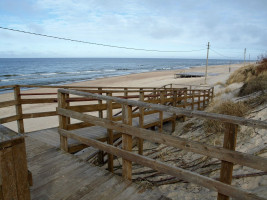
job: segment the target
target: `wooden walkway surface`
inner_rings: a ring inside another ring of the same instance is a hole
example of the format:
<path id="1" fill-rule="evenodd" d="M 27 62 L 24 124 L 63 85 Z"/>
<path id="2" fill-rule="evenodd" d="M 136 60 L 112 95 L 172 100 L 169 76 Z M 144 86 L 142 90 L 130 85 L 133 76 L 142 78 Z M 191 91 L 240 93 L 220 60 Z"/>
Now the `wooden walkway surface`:
<path id="1" fill-rule="evenodd" d="M 26 136 L 26 146 L 28 165 L 29 170 L 32 172 L 33 178 L 33 185 L 31 188 L 31 197 L 33 200 L 64 199 L 70 200 L 87 199 L 111 200 L 113 199 L 120 200 L 128 199 L 126 200 L 153 199 L 167 199 L 166 197 L 162 196 L 158 190 L 147 190 L 135 184 L 125 180 L 105 170 L 85 162 L 70 154 L 62 151 L 55 147 L 33 137 L 33 133 Z"/>
<path id="2" fill-rule="evenodd" d="M 41 131 L 36 131 L 28 133 L 26 134 L 36 139 L 53 146 L 59 148 L 60 146 L 60 140 L 57 128 L 48 128 L 50 129 L 39 130 Z M 92 126 L 90 127 L 82 128 L 74 130 L 71 132 L 75 133 L 80 136 L 85 138 L 89 138 L 99 140 L 104 142 L 107 141 L 108 136 L 107 133 L 107 129 L 99 126 Z M 159 115 L 157 112 L 156 114 L 146 115 L 144 119 L 144 126 L 145 128 L 149 128 L 155 126 L 160 123 Z M 163 122 L 165 122 L 173 120 L 172 115 L 164 111 L 163 116 Z M 72 139 L 68 139 L 68 142 L 69 146 L 74 146 L 79 144 L 80 143 Z M 139 127 L 139 118 L 137 117 L 133 119 L 133 126 Z M 115 133 L 114 133 L 114 138 L 115 138 L 120 135 Z"/>

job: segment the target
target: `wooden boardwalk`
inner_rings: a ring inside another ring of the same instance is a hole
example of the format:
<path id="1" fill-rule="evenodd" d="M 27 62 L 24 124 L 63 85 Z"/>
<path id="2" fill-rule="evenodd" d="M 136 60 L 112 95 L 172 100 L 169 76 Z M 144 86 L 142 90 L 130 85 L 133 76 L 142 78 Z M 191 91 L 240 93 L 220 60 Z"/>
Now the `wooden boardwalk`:
<path id="1" fill-rule="evenodd" d="M 149 199 L 167 199 L 166 197 L 162 196 L 158 190 L 147 190 L 107 171 L 83 161 L 72 155 L 64 152 L 55 147 L 28 135 L 26 138 L 26 146 L 28 165 L 29 170 L 32 172 L 33 178 L 33 185 L 31 188 L 31 198 L 34 200 L 44 200 L 53 199 L 57 200 L 62 199 L 72 200 L 83 199 L 99 199 L 104 200 L 119 199 L 123 200 L 126 199 L 130 200 Z"/>
<path id="2" fill-rule="evenodd" d="M 60 138 L 58 132 L 58 128 L 48 128 L 50 129 L 46 129 L 38 131 L 28 133 L 26 134 L 31 136 L 31 137 L 43 142 L 58 148 L 60 147 Z M 88 127 L 75 130 L 71 131 L 81 137 L 86 138 L 95 139 L 101 141 L 106 142 L 108 138 L 107 129 L 99 126 L 90 126 L 92 127 Z M 144 119 L 144 128 L 148 128 L 153 127 L 159 125 L 160 121 L 158 113 L 154 113 L 156 114 L 146 115 Z M 164 112 L 163 117 L 163 122 L 173 121 L 173 117 L 170 113 Z M 74 150 L 75 146 L 81 144 L 77 141 L 72 139 L 68 139 L 69 148 L 73 148 Z M 133 126 L 139 127 L 139 117 L 133 119 Z M 114 133 L 114 139 L 119 137 L 122 135 L 119 133 Z"/>

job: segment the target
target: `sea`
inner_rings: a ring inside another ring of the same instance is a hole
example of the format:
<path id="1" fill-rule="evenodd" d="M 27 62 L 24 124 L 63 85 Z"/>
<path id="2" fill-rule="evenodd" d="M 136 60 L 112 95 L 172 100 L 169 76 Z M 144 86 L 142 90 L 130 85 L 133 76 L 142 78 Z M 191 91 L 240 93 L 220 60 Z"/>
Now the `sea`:
<path id="1" fill-rule="evenodd" d="M 193 67 L 202 66 L 206 65 L 206 59 L 180 59 L 170 58 L 172 59 L 164 58 L 0 58 L 0 86 L 20 84 L 21 85 L 60 85 L 70 83 L 96 79 L 108 77 L 126 75 L 135 73 L 139 73 L 157 71 L 168 70 L 185 69 Z M 209 65 L 226 65 L 230 64 L 241 63 L 241 60 L 231 60 L 209 59 Z M 4 90 L 0 90 L 0 94 L 6 91 Z"/>

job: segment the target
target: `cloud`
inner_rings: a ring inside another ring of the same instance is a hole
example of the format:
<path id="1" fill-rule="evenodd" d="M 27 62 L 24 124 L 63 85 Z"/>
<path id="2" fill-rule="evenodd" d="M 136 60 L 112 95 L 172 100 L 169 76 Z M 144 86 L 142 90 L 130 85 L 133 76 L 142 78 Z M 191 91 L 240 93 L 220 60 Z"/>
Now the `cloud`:
<path id="1" fill-rule="evenodd" d="M 185 1 L 170 0 L 166 1 L 156 0 L 138 0 L 134 1 L 116 0 L 109 1 L 99 0 L 82 0 L 78 1 L 70 0 L 58 0 L 16 1 L 3 0 L 0 4 L 0 10 L 5 10 L 0 16 L 8 27 L 21 29 L 39 33 L 88 41 L 140 48 L 171 50 L 185 50 L 204 48 L 207 42 L 210 41 L 213 47 L 224 48 L 265 48 L 267 41 L 266 36 L 267 32 L 265 22 L 267 15 L 266 11 L 267 7 L 266 1 L 262 0 L 253 1 L 249 0 L 223 1 L 216 0 L 212 1 L 205 0 L 201 1 L 195 1 L 191 0 Z M 39 49 L 33 49 L 39 52 L 55 49 L 59 52 L 64 50 L 66 57 L 75 54 L 73 46 L 78 45 L 80 54 L 87 55 L 88 49 L 98 49 L 89 53 L 93 56 L 114 54 L 123 55 L 144 55 L 144 53 L 111 49 L 72 43 L 19 34 L 13 34 L 3 36 L 10 42 L 16 42 L 21 46 L 35 42 L 39 44 Z M 7 34 L 0 30 L 0 35 Z M 66 48 L 72 48 L 67 51 Z M 17 3 L 18 6 L 13 6 Z M 16 35 L 17 38 L 12 37 Z"/>

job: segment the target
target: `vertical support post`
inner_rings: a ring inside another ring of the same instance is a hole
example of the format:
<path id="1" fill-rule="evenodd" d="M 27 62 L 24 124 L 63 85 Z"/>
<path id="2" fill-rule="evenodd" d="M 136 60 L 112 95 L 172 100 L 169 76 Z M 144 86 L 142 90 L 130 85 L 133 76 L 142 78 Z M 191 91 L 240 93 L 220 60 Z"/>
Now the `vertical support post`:
<path id="1" fill-rule="evenodd" d="M 132 162 L 127 160 L 128 159 L 123 159 L 122 170 L 122 175 L 125 179 L 130 180 L 132 179 Z M 132 125 L 132 107 L 128 105 L 122 105 L 123 117 L 123 123 L 125 124 Z M 133 136 L 122 133 L 122 146 L 123 150 L 132 151 L 132 137 Z"/>
<path id="2" fill-rule="evenodd" d="M 208 66 L 208 62 L 209 52 L 210 44 L 208 41 L 207 52 L 207 56 L 206 63 L 205 76 L 205 84 L 207 84 L 207 72 Z"/>
<path id="3" fill-rule="evenodd" d="M 236 146 L 237 130 L 238 126 L 234 124 L 229 123 L 225 123 L 225 128 L 224 141 L 223 148 L 231 150 L 235 150 Z M 230 185 L 232 181 L 233 163 L 225 161 L 222 161 L 221 166 L 220 177 L 220 181 L 222 182 Z M 218 195 L 217 199 L 220 200 L 229 200 L 229 197 L 225 195 L 218 193 Z"/>
<path id="4" fill-rule="evenodd" d="M 157 96 L 156 89 L 157 88 L 153 88 L 153 97 L 154 95 L 153 99 L 156 100 L 157 99 L 156 94 Z"/>
<path id="5" fill-rule="evenodd" d="M 25 132 L 24 128 L 24 124 L 22 114 L 23 114 L 22 111 L 21 99 L 20 90 L 20 86 L 18 85 L 17 84 L 14 88 L 14 98 L 17 102 L 15 106 L 16 114 L 17 116 L 18 114 L 19 118 L 17 121 L 18 132 L 20 133 L 24 133 Z"/>
<path id="6" fill-rule="evenodd" d="M 160 120 L 159 124 L 160 122 L 159 127 L 159 132 L 162 132 L 163 128 L 163 111 L 159 111 L 159 120 Z M 164 105 L 165 101 L 165 91 L 160 91 L 160 104 Z"/>
<path id="7" fill-rule="evenodd" d="M 103 151 L 99 151 L 98 154 L 98 162 L 99 164 L 103 164 L 104 162 L 104 153 Z M 103 110 L 99 110 L 98 113 L 99 118 L 103 118 Z M 98 90 L 98 94 L 101 95 L 102 95 L 102 87 L 99 87 Z M 98 104 L 100 105 L 104 103 L 103 102 L 102 100 L 98 100 Z"/>
<path id="8" fill-rule="evenodd" d="M 209 88 L 208 93 L 207 105 L 208 105 L 210 101 L 210 97 L 211 93 Z"/>
<path id="9" fill-rule="evenodd" d="M 98 114 L 99 116 L 99 118 L 103 118 L 103 110 L 100 110 Z M 98 91 L 99 91 L 98 94 L 101 95 L 102 95 L 102 88 L 100 87 L 99 86 Z M 102 100 L 98 100 L 98 104 L 102 104 Z"/>
<path id="10" fill-rule="evenodd" d="M 206 90 L 204 90 L 203 93 L 203 111 L 205 109 L 206 97 Z"/>
<path id="11" fill-rule="evenodd" d="M 175 107 L 176 107 L 177 103 L 177 89 L 174 89 L 173 92 L 173 102 L 172 106 Z M 172 132 L 176 131 L 175 130 L 176 120 L 177 117 L 176 114 L 173 114 L 172 128 Z"/>
<path id="12" fill-rule="evenodd" d="M 66 95 L 60 92 L 58 92 L 58 107 L 61 108 L 65 108 L 67 107 L 66 100 Z M 64 151 L 68 152 L 68 140 L 67 142 L 68 138 L 66 136 L 60 135 L 60 148 Z M 64 115 L 59 115 L 59 128 L 67 130 L 65 129 L 67 129 L 67 125 L 68 121 L 67 117 L 63 116 Z"/>
<path id="13" fill-rule="evenodd" d="M 192 99 L 191 106 L 191 110 L 194 110 L 194 106 L 195 100 L 194 102 L 195 95 L 195 91 L 194 90 L 190 90 L 192 91 L 192 97 L 191 95 Z"/>
<path id="14" fill-rule="evenodd" d="M 213 100 L 214 96 L 214 87 L 212 87 L 212 93 L 211 100 Z"/>
<path id="15" fill-rule="evenodd" d="M 112 112 L 112 100 L 108 100 L 107 103 L 107 119 L 112 120 L 113 113 Z M 114 156 L 112 154 L 108 154 L 108 170 L 113 173 L 114 169 L 113 168 L 113 160 Z M 113 130 L 111 129 L 107 129 L 108 137 L 108 144 L 113 145 Z M 110 93 L 109 91 L 106 95 L 111 97 L 112 95 L 111 91 Z"/>
<path id="16" fill-rule="evenodd" d="M 70 102 L 68 101 L 70 97 L 70 95 L 69 94 L 65 94 L 65 101 L 66 103 L 65 107 L 68 108 L 70 106 Z M 66 117 L 66 121 L 67 125 L 70 124 L 70 117 Z"/>
<path id="17" fill-rule="evenodd" d="M 144 108 L 139 107 L 139 127 L 142 128 L 143 128 L 144 124 Z M 143 153 L 143 140 L 144 139 L 140 138 L 138 140 L 138 152 L 141 156 Z M 144 102 L 144 93 L 143 89 L 140 89 L 139 100 L 140 101 Z"/>
<path id="18" fill-rule="evenodd" d="M 200 102 L 201 90 L 198 90 L 198 110 L 200 110 Z"/>
<path id="19" fill-rule="evenodd" d="M 183 108 L 186 109 L 187 103 L 187 91 L 188 93 L 187 87 L 184 91 L 184 100 L 183 105 L 184 103 Z M 184 123 L 186 121 L 186 117 L 184 114 L 183 119 Z"/>
<path id="20" fill-rule="evenodd" d="M 127 100 L 128 92 L 128 88 L 124 88 L 124 96 Z"/>

